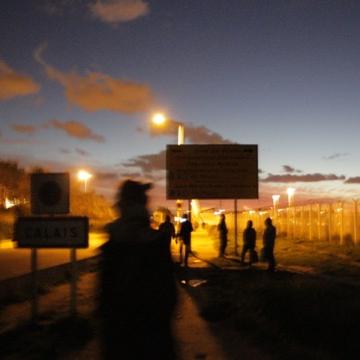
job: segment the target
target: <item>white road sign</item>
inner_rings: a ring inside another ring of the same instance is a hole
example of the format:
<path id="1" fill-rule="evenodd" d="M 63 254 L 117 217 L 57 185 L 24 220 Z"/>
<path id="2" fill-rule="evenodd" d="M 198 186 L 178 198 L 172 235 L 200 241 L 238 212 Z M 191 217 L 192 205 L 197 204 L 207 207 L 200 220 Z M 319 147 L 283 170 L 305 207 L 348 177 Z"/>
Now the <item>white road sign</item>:
<path id="1" fill-rule="evenodd" d="M 15 224 L 14 241 L 17 241 L 18 247 L 35 248 L 88 248 L 88 233 L 89 225 L 87 217 L 73 217 L 19 217 Z"/>
<path id="2" fill-rule="evenodd" d="M 220 145 L 168 145 L 166 155 L 167 185 L 167 199 L 245 199 L 258 198 L 258 149 L 257 145 L 218 144 Z"/>

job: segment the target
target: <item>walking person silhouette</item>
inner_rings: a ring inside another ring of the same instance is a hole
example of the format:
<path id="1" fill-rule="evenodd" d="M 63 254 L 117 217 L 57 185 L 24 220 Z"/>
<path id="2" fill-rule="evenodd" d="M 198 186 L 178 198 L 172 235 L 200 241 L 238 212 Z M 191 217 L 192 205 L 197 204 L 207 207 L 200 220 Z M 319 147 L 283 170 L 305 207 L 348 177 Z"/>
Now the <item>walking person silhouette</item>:
<path id="1" fill-rule="evenodd" d="M 243 235 L 243 246 L 241 256 L 241 263 L 245 265 L 245 257 L 247 252 L 249 251 L 249 265 L 250 267 L 252 263 L 255 258 L 255 254 L 256 238 L 257 235 L 255 229 L 253 228 L 253 224 L 252 220 L 248 220 L 246 229 L 244 230 Z"/>
<path id="2" fill-rule="evenodd" d="M 179 250 L 180 254 L 180 264 L 182 264 L 183 260 L 183 248 L 185 248 L 184 261 L 185 268 L 186 267 L 188 267 L 188 258 L 191 252 L 191 232 L 193 231 L 193 227 L 191 223 L 188 218 L 187 214 L 182 215 L 183 221 L 181 222 L 180 229 L 178 235 L 180 238 L 180 245 Z"/>
<path id="3" fill-rule="evenodd" d="M 227 246 L 228 238 L 227 240 L 228 229 L 226 223 L 225 214 L 221 214 L 220 217 L 220 221 L 218 225 L 218 229 L 220 238 L 219 253 L 219 257 L 224 257 L 225 255 L 225 251 Z"/>
<path id="4" fill-rule="evenodd" d="M 268 271 L 273 272 L 275 271 L 276 263 L 276 261 L 274 255 L 274 251 L 276 235 L 276 228 L 277 227 L 273 226 L 271 218 L 267 218 L 265 221 L 265 229 L 263 235 L 263 254 L 264 260 L 268 262 Z"/>
<path id="5" fill-rule="evenodd" d="M 102 350 L 104 359 L 125 359 L 129 360 L 156 359 L 174 359 L 175 355 L 171 327 L 171 322 L 176 299 L 176 289 L 171 258 L 167 238 L 164 233 L 151 228 L 147 205 L 148 198 L 146 192 L 152 186 L 127 179 L 119 189 L 116 206 L 122 215 L 108 226 L 109 240 L 106 244 L 102 246 L 100 276 L 100 306 L 99 311 L 102 321 Z"/>
<path id="6" fill-rule="evenodd" d="M 170 215 L 166 215 L 165 220 L 164 222 L 159 225 L 159 231 L 164 233 L 168 243 L 170 250 L 171 242 L 172 238 L 173 238 L 176 236 L 175 227 L 173 223 L 172 224 Z"/>

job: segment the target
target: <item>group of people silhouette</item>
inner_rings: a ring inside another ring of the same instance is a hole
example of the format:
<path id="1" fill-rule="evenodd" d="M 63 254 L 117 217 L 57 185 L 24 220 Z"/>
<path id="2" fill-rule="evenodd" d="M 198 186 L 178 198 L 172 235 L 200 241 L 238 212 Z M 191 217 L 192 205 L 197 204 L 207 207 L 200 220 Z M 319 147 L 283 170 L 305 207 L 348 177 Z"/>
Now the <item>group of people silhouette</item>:
<path id="1" fill-rule="evenodd" d="M 189 255 L 191 254 L 191 234 L 193 227 L 187 215 L 184 214 L 177 233 L 168 214 L 158 230 L 151 227 L 147 205 L 148 199 L 147 192 L 152 185 L 131 180 L 126 180 L 118 190 L 116 206 L 120 216 L 107 227 L 109 239 L 101 248 L 99 310 L 102 326 L 102 350 L 104 359 L 176 359 L 176 354 L 172 334 L 172 319 L 177 300 L 177 290 L 170 247 L 172 238 L 179 242 L 180 260 L 187 268 Z M 263 237 L 264 244 L 263 251 L 264 258 L 268 261 L 270 271 L 274 271 L 275 267 L 274 249 L 276 230 L 269 217 L 265 222 L 266 226 Z M 250 219 L 244 232 L 244 244 L 240 260 L 244 261 L 246 253 L 250 251 L 250 262 L 256 246 L 256 232 Z M 220 237 L 220 256 L 225 256 L 228 231 L 224 214 L 222 214 L 218 226 Z"/>
<path id="2" fill-rule="evenodd" d="M 188 259 L 191 252 L 191 232 L 193 231 L 193 227 L 191 222 L 188 218 L 188 214 L 183 214 L 182 219 L 180 226 L 179 232 L 176 232 L 174 224 L 171 221 L 170 215 L 165 215 L 165 221 L 159 225 L 159 231 L 165 234 L 169 247 L 170 249 L 171 244 L 171 240 L 174 238 L 176 242 L 180 241 L 179 248 L 179 261 L 181 265 L 183 262 L 186 267 L 188 266 Z"/>
<path id="3" fill-rule="evenodd" d="M 263 246 L 261 250 L 261 260 L 268 262 L 268 271 L 275 272 L 276 263 L 274 253 L 276 234 L 276 227 L 272 223 L 271 218 L 266 218 L 265 223 L 265 229 L 263 233 Z M 243 233 L 243 245 L 240 257 L 240 261 L 244 266 L 246 254 L 249 252 L 249 260 L 248 262 L 249 266 L 259 261 L 258 255 L 256 249 L 256 243 L 257 233 L 253 226 L 253 221 L 248 219 L 247 225 Z M 223 212 L 220 216 L 220 220 L 217 227 L 219 234 L 219 257 L 224 257 L 228 241 L 227 236 L 228 232 L 225 215 Z"/>

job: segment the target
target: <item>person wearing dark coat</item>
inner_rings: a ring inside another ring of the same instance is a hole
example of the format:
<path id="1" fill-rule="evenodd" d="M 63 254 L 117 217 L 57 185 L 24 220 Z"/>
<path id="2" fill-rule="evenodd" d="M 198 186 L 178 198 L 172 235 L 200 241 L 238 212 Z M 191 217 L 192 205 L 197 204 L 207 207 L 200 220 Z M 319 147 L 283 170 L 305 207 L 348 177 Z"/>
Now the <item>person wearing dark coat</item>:
<path id="1" fill-rule="evenodd" d="M 219 253 L 219 257 L 224 257 L 225 255 L 225 250 L 227 246 L 228 238 L 227 240 L 228 229 L 226 223 L 225 214 L 221 214 L 220 219 L 220 221 L 218 225 L 218 228 L 220 240 Z"/>
<path id="2" fill-rule="evenodd" d="M 191 252 L 191 233 L 193 229 L 192 225 L 188 218 L 187 214 L 182 215 L 183 221 L 181 222 L 180 229 L 178 235 L 180 239 L 180 245 L 179 249 L 180 253 L 180 263 L 182 263 L 183 257 L 183 249 L 185 246 L 184 264 L 186 268 L 188 265 L 188 258 Z"/>
<path id="3" fill-rule="evenodd" d="M 276 262 L 274 255 L 274 250 L 276 235 L 276 228 L 277 227 L 273 226 L 271 218 L 267 218 L 265 221 L 265 229 L 263 235 L 263 254 L 264 260 L 268 262 L 268 271 L 275 272 Z"/>
<path id="4" fill-rule="evenodd" d="M 245 257 L 247 252 L 249 251 L 249 265 L 250 267 L 255 257 L 256 237 L 257 235 L 255 229 L 253 228 L 253 224 L 252 220 L 248 220 L 246 229 L 244 230 L 243 235 L 243 246 L 241 256 L 241 263 L 245 264 L 244 263 Z"/>
<path id="5" fill-rule="evenodd" d="M 166 215 L 165 220 L 164 222 L 159 225 L 159 231 L 164 233 L 165 234 L 170 250 L 171 242 L 172 238 L 174 238 L 176 234 L 174 225 L 171 221 L 170 215 Z"/>
<path id="6" fill-rule="evenodd" d="M 175 359 L 175 354 L 171 328 L 171 322 L 176 301 L 176 287 L 173 272 L 173 266 L 166 236 L 161 232 L 151 228 L 147 206 L 147 198 L 146 191 L 150 188 L 150 184 L 144 184 L 127 179 L 119 190 L 117 206 L 121 213 L 120 217 L 108 226 L 109 241 L 101 248 L 99 313 L 102 320 L 102 350 L 104 359 L 125 359 L 129 360 L 156 359 Z"/>

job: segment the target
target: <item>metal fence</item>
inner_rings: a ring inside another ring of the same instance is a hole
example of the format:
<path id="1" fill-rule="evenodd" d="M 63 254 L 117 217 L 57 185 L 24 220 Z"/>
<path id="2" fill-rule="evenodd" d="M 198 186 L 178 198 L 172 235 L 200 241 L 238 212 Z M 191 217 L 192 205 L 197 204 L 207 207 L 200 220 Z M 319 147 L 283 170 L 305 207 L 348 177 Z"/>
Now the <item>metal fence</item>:
<path id="1" fill-rule="evenodd" d="M 343 201 L 335 203 L 316 203 L 299 206 L 294 206 L 276 209 L 272 208 L 267 209 L 243 211 L 237 214 L 238 239 L 241 243 L 241 234 L 248 220 L 252 220 L 259 235 L 264 231 L 264 222 L 267 217 L 271 217 L 274 224 L 277 228 L 278 237 L 284 237 L 294 240 L 323 241 L 329 242 L 340 245 L 360 245 L 358 209 L 359 205 L 358 201 L 347 202 Z M 235 227 L 235 219 L 234 212 L 227 214 L 227 222 L 233 230 Z"/>

